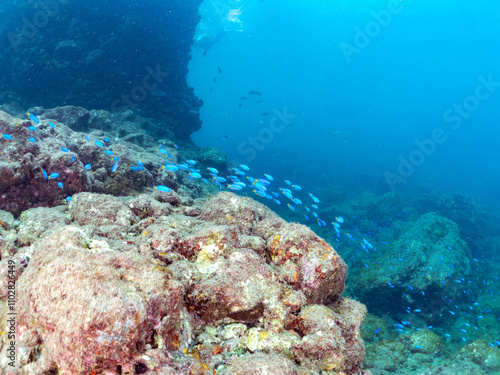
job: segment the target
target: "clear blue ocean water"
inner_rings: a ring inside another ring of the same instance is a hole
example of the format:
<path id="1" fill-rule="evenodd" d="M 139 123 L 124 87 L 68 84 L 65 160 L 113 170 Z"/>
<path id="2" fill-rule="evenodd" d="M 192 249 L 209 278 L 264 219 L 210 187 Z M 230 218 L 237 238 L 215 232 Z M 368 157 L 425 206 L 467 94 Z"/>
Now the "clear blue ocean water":
<path id="1" fill-rule="evenodd" d="M 337 182 L 358 184 L 390 190 L 428 184 L 436 191 L 471 193 L 480 201 L 498 207 L 499 155 L 497 146 L 500 133 L 498 114 L 500 95 L 498 83 L 481 90 L 485 94 L 476 100 L 476 91 L 483 81 L 500 82 L 500 51 L 497 46 L 500 35 L 500 3 L 491 1 L 473 3 L 466 1 L 304 1 L 205 1 L 198 35 L 225 33 L 204 56 L 202 47 L 194 45 L 189 70 L 189 82 L 204 102 L 201 112 L 204 127 L 191 138 L 199 145 L 220 147 L 234 162 L 250 162 L 261 170 L 280 173 L 283 178 L 293 175 L 311 189 L 324 188 Z M 271 125 L 276 111 L 291 116 L 285 127 Z M 440 143 L 428 144 L 437 128 Z M 248 90 L 263 92 L 261 96 L 249 95 Z M 227 17 L 228 9 L 234 9 L 235 18 Z"/>

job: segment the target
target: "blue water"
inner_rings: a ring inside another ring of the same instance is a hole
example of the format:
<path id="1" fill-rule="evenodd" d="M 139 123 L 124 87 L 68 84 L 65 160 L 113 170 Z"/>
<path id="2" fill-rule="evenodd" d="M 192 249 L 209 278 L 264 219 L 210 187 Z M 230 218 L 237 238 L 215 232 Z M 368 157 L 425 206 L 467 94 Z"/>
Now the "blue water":
<path id="1" fill-rule="evenodd" d="M 398 191 L 404 185 L 416 186 L 430 182 L 435 191 L 474 193 L 476 199 L 498 207 L 499 156 L 497 145 L 500 133 L 498 124 L 499 86 L 480 89 L 480 99 L 470 98 L 484 79 L 500 82 L 500 51 L 497 46 L 500 33 L 498 18 L 500 3 L 491 1 L 472 4 L 467 1 L 400 1 L 324 2 L 250 1 L 232 2 L 204 2 L 212 5 L 203 16 L 216 28 L 226 27 L 230 30 L 203 56 L 203 50 L 194 45 L 188 81 L 204 103 L 201 112 L 203 127 L 191 137 L 198 145 L 219 147 L 226 152 L 231 161 L 251 163 L 262 171 L 278 171 L 284 177 L 293 175 L 312 189 L 338 183 L 348 184 L 354 181 L 382 189 Z M 272 131 L 273 110 L 284 111 L 296 117 L 282 130 Z M 238 22 L 232 22 L 219 15 L 231 7 L 239 10 Z M 414 150 L 413 160 L 416 168 L 406 167 L 404 175 L 398 173 L 402 158 L 408 160 Z M 459 115 L 460 125 L 449 111 L 456 104 L 466 105 Z M 434 129 L 442 129 L 434 146 L 423 141 L 432 138 Z M 249 90 L 261 91 L 264 102 L 257 104 L 255 96 L 247 94 Z M 417 141 L 424 142 L 426 154 L 418 154 Z M 250 144 L 252 137 L 260 138 L 255 147 Z M 358 29 L 369 35 L 360 39 Z M 250 98 L 240 101 L 242 95 Z"/>

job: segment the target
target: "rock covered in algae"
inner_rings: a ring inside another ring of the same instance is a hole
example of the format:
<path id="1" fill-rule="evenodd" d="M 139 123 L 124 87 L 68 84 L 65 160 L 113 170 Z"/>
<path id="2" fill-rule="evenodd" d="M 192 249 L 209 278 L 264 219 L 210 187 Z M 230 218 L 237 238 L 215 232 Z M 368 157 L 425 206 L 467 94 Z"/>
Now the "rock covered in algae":
<path id="1" fill-rule="evenodd" d="M 157 193 L 121 198 L 92 193 L 78 193 L 66 208 L 48 208 L 55 222 L 45 230 L 37 229 L 39 238 L 29 238 L 19 250 L 19 254 L 29 254 L 27 266 L 21 266 L 17 257 L 18 323 L 19 373 L 32 374 L 55 371 L 59 374 L 97 374 L 116 375 L 122 373 L 179 374 L 234 373 L 311 374 L 315 373 L 361 375 L 364 347 L 359 333 L 366 311 L 360 303 L 341 297 L 346 275 L 346 266 L 335 251 L 306 227 L 288 223 L 264 206 L 251 199 L 223 192 L 211 199 L 187 199 L 183 194 Z M 30 214 L 31 226 L 36 229 L 44 216 Z M 186 216 L 186 207 L 193 207 L 200 215 Z M 14 227 L 14 236 L 23 233 Z"/>
<path id="2" fill-rule="evenodd" d="M 61 374 L 81 374 L 113 367 L 118 363 L 132 359 L 142 350 L 147 343 L 153 344 L 155 340 L 163 340 L 167 346 L 176 349 L 179 334 L 175 333 L 178 325 L 182 303 L 182 289 L 165 267 L 156 266 L 147 259 L 134 252 L 119 253 L 105 248 L 89 249 L 90 238 L 78 227 L 66 226 L 37 244 L 37 249 L 27 269 L 18 280 L 19 300 L 18 327 L 20 362 L 26 365 L 36 353 L 33 346 L 40 342 L 44 343 L 43 362 L 47 364 L 56 363 Z"/>
<path id="3" fill-rule="evenodd" d="M 380 252 L 377 259 L 377 263 L 370 268 L 370 272 L 354 279 L 357 296 L 362 300 L 367 302 L 369 310 L 374 314 L 382 315 L 394 308 L 390 301 L 399 300 L 401 295 L 411 288 L 418 292 L 411 293 L 411 302 L 435 321 L 445 320 L 448 314 L 446 305 L 441 303 L 442 296 L 453 296 L 461 294 L 463 287 L 454 280 L 466 277 L 471 274 L 471 258 L 468 245 L 460 238 L 458 226 L 450 220 L 432 213 L 427 213 L 414 222 L 407 225 L 402 236 L 389 246 Z M 386 267 L 390 263 L 391 267 Z"/>

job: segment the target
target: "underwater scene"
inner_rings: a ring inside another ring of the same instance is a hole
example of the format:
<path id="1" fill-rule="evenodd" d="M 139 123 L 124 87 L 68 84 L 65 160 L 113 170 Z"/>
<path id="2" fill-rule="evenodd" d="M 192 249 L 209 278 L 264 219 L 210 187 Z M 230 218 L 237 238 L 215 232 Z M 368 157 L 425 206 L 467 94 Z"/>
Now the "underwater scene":
<path id="1" fill-rule="evenodd" d="M 500 3 L 492 1 L 366 0 L 86 0 L 0 0 L 0 333 L 0 374 L 53 375 L 491 375 L 500 374 L 500 63 Z"/>

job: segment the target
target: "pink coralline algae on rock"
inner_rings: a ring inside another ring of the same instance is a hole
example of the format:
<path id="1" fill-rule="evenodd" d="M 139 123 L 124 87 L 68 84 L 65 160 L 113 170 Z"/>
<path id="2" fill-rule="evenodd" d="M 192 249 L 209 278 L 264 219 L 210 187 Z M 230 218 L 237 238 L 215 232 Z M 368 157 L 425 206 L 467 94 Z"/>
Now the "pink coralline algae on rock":
<path id="1" fill-rule="evenodd" d="M 118 195 L 127 195 L 150 188 L 155 184 L 168 186 L 175 189 L 179 189 L 179 180 L 189 179 L 161 169 L 166 158 L 158 152 L 145 152 L 145 148 L 153 149 L 158 147 L 158 143 L 149 136 L 143 147 L 127 142 L 127 129 L 119 128 L 122 137 L 118 137 L 118 127 L 124 123 L 118 115 L 103 111 L 87 111 L 78 107 L 66 106 L 47 110 L 41 110 L 36 127 L 30 119 L 15 118 L 0 110 L 0 208 L 19 216 L 21 212 L 33 207 L 50 207 L 64 204 L 66 198 L 81 192 L 91 192 Z M 178 162 L 178 152 L 165 146 L 164 151 L 170 155 L 169 162 Z M 90 127 L 99 125 L 101 129 L 94 129 L 88 134 L 78 132 L 73 129 L 88 129 L 90 115 Z M 113 123 L 114 128 L 107 133 L 102 132 L 102 123 Z M 148 167 L 136 171 L 130 170 L 139 160 Z M 53 179 L 48 177 L 57 172 L 57 177 Z M 4 138 L 1 134 L 7 134 L 11 139 Z"/>
<path id="2" fill-rule="evenodd" d="M 42 357 L 40 372 L 48 370 L 53 364 L 57 364 L 61 374 L 84 374 L 116 367 L 118 363 L 133 359 L 148 343 L 153 344 L 155 339 L 164 341 L 166 346 L 174 349 L 178 336 L 176 332 L 182 306 L 182 292 L 180 284 L 174 281 L 167 268 L 155 265 L 148 260 L 133 252 L 121 253 L 113 252 L 97 244 L 90 249 L 92 241 L 80 228 L 67 226 L 40 242 L 28 268 L 18 281 L 19 296 L 18 328 L 20 362 L 25 365 L 35 353 L 36 344 L 42 342 L 45 350 Z"/>
<path id="3" fill-rule="evenodd" d="M 56 212 L 54 224 L 44 229 L 43 217 L 37 213 L 21 216 L 20 228 L 27 227 L 24 221 L 31 220 L 29 226 L 41 238 L 30 238 L 13 228 L 11 239 L 15 242 L 19 235 L 27 238 L 14 259 L 28 258 L 29 262 L 23 266 L 17 264 L 18 312 L 17 320 L 18 374 L 93 374 L 97 375 L 140 374 L 294 374 L 367 375 L 362 368 L 364 347 L 359 330 L 367 310 L 359 303 L 342 296 L 347 268 L 334 249 L 304 226 L 286 222 L 269 209 L 249 198 L 223 192 L 210 199 L 186 199 L 183 195 L 145 194 L 130 198 L 91 193 L 78 193 L 67 207 L 45 209 Z M 0 262 L 1 288 L 5 288 L 5 258 Z M 201 214 L 186 216 L 188 209 Z"/>

